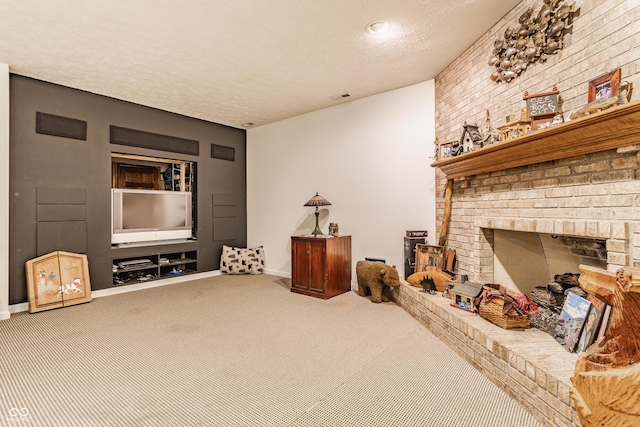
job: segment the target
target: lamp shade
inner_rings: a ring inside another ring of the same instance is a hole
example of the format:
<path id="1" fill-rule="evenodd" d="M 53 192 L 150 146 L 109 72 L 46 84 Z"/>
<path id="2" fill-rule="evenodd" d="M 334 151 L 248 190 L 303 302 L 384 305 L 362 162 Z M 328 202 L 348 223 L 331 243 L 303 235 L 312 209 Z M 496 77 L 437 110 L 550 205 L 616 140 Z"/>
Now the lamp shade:
<path id="1" fill-rule="evenodd" d="M 331 205 L 331 203 L 316 192 L 316 195 L 314 196 L 305 203 L 304 206 L 327 206 Z"/>

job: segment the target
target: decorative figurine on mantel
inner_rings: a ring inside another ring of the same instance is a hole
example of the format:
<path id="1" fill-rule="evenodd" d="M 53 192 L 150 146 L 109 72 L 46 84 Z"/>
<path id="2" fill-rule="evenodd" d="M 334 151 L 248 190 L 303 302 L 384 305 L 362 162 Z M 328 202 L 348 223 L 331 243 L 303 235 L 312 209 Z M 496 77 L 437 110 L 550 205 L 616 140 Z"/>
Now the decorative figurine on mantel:
<path id="1" fill-rule="evenodd" d="M 463 145 L 461 141 L 456 140 L 451 143 L 450 151 L 450 155 L 455 157 L 456 156 L 463 154 Z"/>
<path id="2" fill-rule="evenodd" d="M 499 133 L 495 130 L 493 128 L 491 123 L 490 114 L 489 110 L 487 108 L 485 122 L 483 130 L 483 146 L 490 145 L 499 142 Z"/>
<path id="3" fill-rule="evenodd" d="M 528 115 L 531 119 L 531 130 L 533 131 L 546 128 L 564 121 L 560 110 L 561 100 L 559 96 L 559 89 L 554 85 L 551 91 L 537 94 L 530 95 L 525 91 L 523 98 L 526 102 Z"/>
<path id="4" fill-rule="evenodd" d="M 470 125 L 465 121 L 463 125 L 463 131 L 462 135 L 460 139 L 460 143 L 462 146 L 464 152 L 469 152 L 483 147 L 483 137 L 480 132 L 477 124 Z"/>
<path id="5" fill-rule="evenodd" d="M 520 112 L 507 116 L 505 125 L 498 127 L 500 141 L 506 141 L 523 135 L 530 132 L 531 130 L 530 120 L 526 112 L 526 109 L 522 109 Z"/>

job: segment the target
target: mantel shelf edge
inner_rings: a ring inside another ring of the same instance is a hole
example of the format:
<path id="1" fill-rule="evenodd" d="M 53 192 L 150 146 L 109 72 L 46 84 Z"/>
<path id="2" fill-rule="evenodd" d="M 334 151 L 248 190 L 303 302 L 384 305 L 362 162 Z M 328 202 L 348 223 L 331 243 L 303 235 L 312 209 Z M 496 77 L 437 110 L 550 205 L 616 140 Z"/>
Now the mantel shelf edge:
<path id="1" fill-rule="evenodd" d="M 430 165 L 439 168 L 448 179 L 459 178 L 513 168 L 619 148 L 640 143 L 640 101 L 634 101 L 545 129 L 534 132 L 503 142 L 495 144 L 458 156 L 441 159 Z"/>

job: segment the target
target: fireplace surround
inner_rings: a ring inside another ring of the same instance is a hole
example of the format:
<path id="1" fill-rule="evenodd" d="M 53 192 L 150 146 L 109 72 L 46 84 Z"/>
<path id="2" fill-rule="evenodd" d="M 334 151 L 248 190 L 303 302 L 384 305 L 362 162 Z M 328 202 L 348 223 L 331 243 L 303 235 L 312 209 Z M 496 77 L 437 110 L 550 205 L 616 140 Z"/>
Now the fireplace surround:
<path id="1" fill-rule="evenodd" d="M 640 266 L 640 149 L 640 102 L 634 102 L 518 138 L 491 146 L 454 158 L 446 158 L 433 163 L 439 170 L 440 188 L 444 187 L 444 177 L 452 182 L 452 194 L 450 202 L 450 218 L 444 218 L 440 203 L 438 214 L 443 224 L 448 223 L 446 245 L 457 250 L 459 272 L 481 281 L 493 281 L 493 229 L 532 232 L 601 240 L 606 242 L 608 269 L 613 270 L 621 266 Z M 586 137 L 592 144 L 583 145 Z M 549 160 L 549 150 L 555 156 Z M 599 141 L 592 139 L 597 134 Z"/>
<path id="2" fill-rule="evenodd" d="M 495 245 L 497 234 L 526 232 L 592 242 L 599 251 L 597 255 L 585 253 L 580 262 L 614 271 L 623 266 L 640 266 L 640 126 L 640 102 L 634 102 L 459 156 L 436 161 L 438 188 L 451 187 L 451 197 L 438 198 L 437 215 L 441 223 L 440 235 L 446 237 L 445 245 L 457 251 L 456 274 L 465 274 L 475 282 L 496 283 Z M 569 392 L 577 355 L 567 352 L 550 336 L 540 330 L 512 331 L 502 330 L 476 315 L 449 307 L 449 301 L 439 296 L 425 295 L 417 288 L 404 284 L 394 296 L 399 304 L 531 411 L 543 424 L 551 426 L 579 426 Z M 551 276 L 566 271 L 550 271 Z"/>

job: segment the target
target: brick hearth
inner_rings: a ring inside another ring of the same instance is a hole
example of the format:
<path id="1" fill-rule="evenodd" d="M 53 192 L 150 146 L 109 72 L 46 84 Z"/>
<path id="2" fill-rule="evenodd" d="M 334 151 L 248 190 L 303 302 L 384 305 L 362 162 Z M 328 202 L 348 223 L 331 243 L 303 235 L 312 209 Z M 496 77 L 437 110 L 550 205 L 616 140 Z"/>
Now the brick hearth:
<path id="1" fill-rule="evenodd" d="M 439 294 L 433 295 L 426 294 L 417 288 L 402 282 L 399 291 L 394 292 L 395 301 L 465 359 L 526 408 L 543 424 L 549 426 L 580 426 L 569 392 L 571 385 L 570 381 L 578 356 L 565 350 L 549 335 L 535 328 L 523 330 L 507 330 L 499 328 L 476 314 L 464 311 L 450 306 L 451 300 L 443 297 Z"/>

